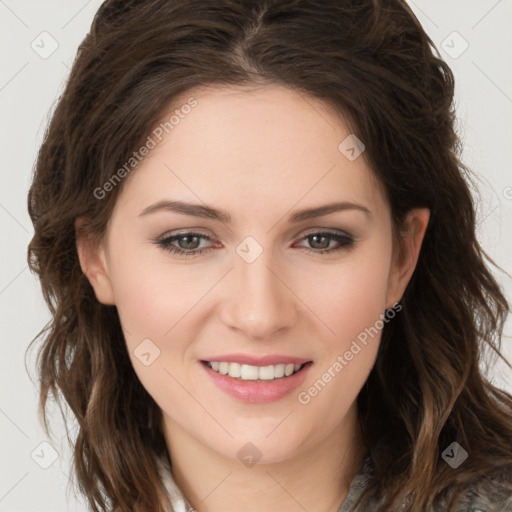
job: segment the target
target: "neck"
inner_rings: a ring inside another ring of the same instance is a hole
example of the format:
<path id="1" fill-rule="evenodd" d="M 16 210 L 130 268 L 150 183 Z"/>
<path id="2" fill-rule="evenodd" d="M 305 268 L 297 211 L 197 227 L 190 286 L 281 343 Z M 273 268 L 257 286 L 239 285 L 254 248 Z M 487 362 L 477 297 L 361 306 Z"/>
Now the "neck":
<path id="1" fill-rule="evenodd" d="M 272 464 L 256 464 L 249 467 L 245 466 L 236 458 L 230 458 L 216 452 L 190 436 L 168 417 L 164 414 L 164 431 L 172 464 L 173 477 L 189 503 L 198 512 L 238 512 L 242 510 L 249 512 L 264 510 L 269 512 L 294 511 L 300 512 L 307 511 L 337 512 L 347 495 L 350 484 L 362 462 L 364 447 L 356 413 L 354 408 L 344 425 L 334 431 L 318 445 L 306 451 L 297 453 L 291 458 Z"/>

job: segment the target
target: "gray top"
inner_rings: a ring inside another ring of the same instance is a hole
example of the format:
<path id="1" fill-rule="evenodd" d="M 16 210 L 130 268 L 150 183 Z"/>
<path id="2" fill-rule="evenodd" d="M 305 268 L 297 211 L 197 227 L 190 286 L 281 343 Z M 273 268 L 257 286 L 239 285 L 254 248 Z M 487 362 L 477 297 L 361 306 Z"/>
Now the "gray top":
<path id="1" fill-rule="evenodd" d="M 504 471 L 495 470 L 487 476 L 475 483 L 462 493 L 455 509 L 448 510 L 448 503 L 445 497 L 436 499 L 432 508 L 425 512 L 512 512 L 512 473 Z M 365 512 L 369 510 L 377 512 L 379 508 L 379 501 L 376 500 L 355 508 L 355 502 L 365 488 L 370 478 L 372 466 L 370 457 L 366 455 L 358 472 L 351 482 L 347 496 L 337 512 Z M 193 508 L 186 500 L 174 480 L 171 471 L 167 457 L 163 457 L 158 460 L 163 482 L 171 501 L 174 512 L 194 512 Z M 405 503 L 402 508 L 406 508 Z"/>

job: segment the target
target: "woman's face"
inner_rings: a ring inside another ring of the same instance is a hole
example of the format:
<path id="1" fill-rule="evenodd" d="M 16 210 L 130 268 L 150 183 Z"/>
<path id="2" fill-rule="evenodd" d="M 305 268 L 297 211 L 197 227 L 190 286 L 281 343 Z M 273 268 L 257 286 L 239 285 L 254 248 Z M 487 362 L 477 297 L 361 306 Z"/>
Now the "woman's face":
<path id="1" fill-rule="evenodd" d="M 355 400 L 376 359 L 385 310 L 399 300 L 414 269 L 419 245 L 412 246 L 407 264 L 393 261 L 390 209 L 359 152 L 363 149 L 340 120 L 324 103 L 279 86 L 257 89 L 229 88 L 203 89 L 187 93 L 182 103 L 193 95 L 198 104 L 181 110 L 180 120 L 158 142 L 123 185 L 97 258 L 80 255 L 100 302 L 116 304 L 133 366 L 142 384 L 163 411 L 167 436 L 179 435 L 229 458 L 252 456 L 267 462 L 283 461 L 345 431 L 355 420 Z M 429 216 L 423 211 L 419 242 Z M 164 116 L 167 121 L 181 103 Z"/>

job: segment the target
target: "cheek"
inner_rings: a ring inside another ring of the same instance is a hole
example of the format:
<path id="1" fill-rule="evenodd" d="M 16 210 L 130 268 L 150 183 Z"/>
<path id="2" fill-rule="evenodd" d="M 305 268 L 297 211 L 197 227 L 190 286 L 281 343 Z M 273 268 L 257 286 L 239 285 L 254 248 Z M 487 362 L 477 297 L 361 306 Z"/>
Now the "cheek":
<path id="1" fill-rule="evenodd" d="M 135 248 L 112 259 L 112 279 L 118 312 L 124 329 L 128 345 L 138 344 L 144 338 L 154 339 L 158 344 L 171 334 L 173 330 L 178 330 L 187 322 L 181 323 L 191 309 L 207 291 L 210 285 L 194 273 L 192 266 L 167 265 L 164 257 L 153 248 Z"/>
<path id="2" fill-rule="evenodd" d="M 324 275 L 317 275 L 315 280 L 330 277 L 329 294 L 309 295 L 312 304 L 316 299 L 315 307 L 320 313 L 321 318 L 333 332 L 323 330 L 326 334 L 321 337 L 323 353 L 317 366 L 297 395 L 297 399 L 306 414 L 324 419 L 323 428 L 327 431 L 333 428 L 347 412 L 356 399 L 370 372 L 376 357 L 384 324 L 382 320 L 385 309 L 387 282 L 389 270 L 390 258 L 375 256 L 386 254 L 382 245 L 360 253 L 345 266 L 340 265 L 333 283 L 332 275 L 327 276 L 328 270 L 324 269 Z"/>
<path id="3" fill-rule="evenodd" d="M 390 257 L 380 257 L 376 255 L 387 255 L 383 247 L 375 245 L 367 250 L 356 253 L 346 260 L 338 265 L 326 266 L 316 269 L 314 275 L 310 275 L 304 283 L 304 287 L 301 292 L 305 299 L 306 304 L 320 317 L 329 329 L 324 338 L 333 348 L 341 349 L 345 346 L 365 328 L 373 325 L 385 309 Z"/>
<path id="4" fill-rule="evenodd" d="M 152 248 L 139 248 L 135 245 L 130 250 L 126 247 L 111 258 L 111 275 L 116 301 L 116 305 L 125 337 L 127 350 L 135 372 L 143 386 L 162 409 L 172 401 L 174 407 L 185 409 L 189 403 L 190 398 L 171 377 L 175 375 L 179 382 L 183 381 L 184 362 L 190 342 L 194 337 L 193 326 L 189 323 L 200 304 L 198 302 L 211 286 L 193 272 L 193 266 L 166 264 L 165 258 Z"/>

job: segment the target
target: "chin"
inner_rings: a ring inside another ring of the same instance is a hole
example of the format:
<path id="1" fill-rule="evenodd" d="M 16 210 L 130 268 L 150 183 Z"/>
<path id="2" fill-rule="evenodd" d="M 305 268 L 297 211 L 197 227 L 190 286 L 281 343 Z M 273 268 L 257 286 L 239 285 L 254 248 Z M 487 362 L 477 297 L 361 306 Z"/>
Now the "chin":
<path id="1" fill-rule="evenodd" d="M 287 461 L 293 458 L 306 449 L 306 442 L 307 436 L 301 437 L 291 437 L 289 431 L 290 426 L 288 424 L 288 430 L 284 427 L 282 431 L 278 433 L 279 427 L 274 432 L 269 435 L 267 431 L 260 429 L 253 432 L 249 430 L 243 435 L 235 436 L 235 440 L 228 440 L 229 448 L 226 446 L 223 455 L 239 461 L 248 467 L 252 467 L 255 462 L 260 465 L 265 464 L 275 464 Z M 307 441 L 311 441 L 310 437 Z"/>

